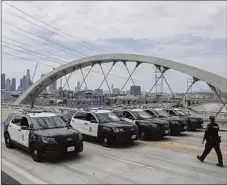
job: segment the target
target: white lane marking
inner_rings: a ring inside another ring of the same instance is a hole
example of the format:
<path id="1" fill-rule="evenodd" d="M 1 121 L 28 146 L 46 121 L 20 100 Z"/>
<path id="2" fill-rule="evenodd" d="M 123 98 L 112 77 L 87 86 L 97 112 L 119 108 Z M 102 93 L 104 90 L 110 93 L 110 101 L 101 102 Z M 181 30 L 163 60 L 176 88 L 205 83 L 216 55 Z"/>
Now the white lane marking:
<path id="1" fill-rule="evenodd" d="M 154 168 L 150 166 L 148 166 L 138 163 L 126 160 L 118 158 L 113 157 L 111 156 L 105 155 L 105 157 L 120 161 L 131 164 L 138 166 L 147 168 L 153 170 L 154 170 Z"/>
<path id="2" fill-rule="evenodd" d="M 31 175 L 27 172 L 19 168 L 13 164 L 4 159 L 2 159 L 2 164 L 3 164 L 10 168 L 14 171 L 18 173 L 27 179 L 36 184 L 49 184 Z"/>

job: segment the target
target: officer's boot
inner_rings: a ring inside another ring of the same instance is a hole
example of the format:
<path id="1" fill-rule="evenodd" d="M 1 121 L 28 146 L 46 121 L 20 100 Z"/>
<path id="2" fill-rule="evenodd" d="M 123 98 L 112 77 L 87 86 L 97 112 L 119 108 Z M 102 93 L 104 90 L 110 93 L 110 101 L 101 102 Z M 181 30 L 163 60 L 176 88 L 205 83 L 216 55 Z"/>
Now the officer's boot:
<path id="1" fill-rule="evenodd" d="M 203 159 L 199 156 L 197 156 L 197 159 L 201 161 L 202 163 L 203 161 Z"/>
<path id="2" fill-rule="evenodd" d="M 216 165 L 216 166 L 223 167 L 223 163 L 219 163 L 217 164 Z"/>

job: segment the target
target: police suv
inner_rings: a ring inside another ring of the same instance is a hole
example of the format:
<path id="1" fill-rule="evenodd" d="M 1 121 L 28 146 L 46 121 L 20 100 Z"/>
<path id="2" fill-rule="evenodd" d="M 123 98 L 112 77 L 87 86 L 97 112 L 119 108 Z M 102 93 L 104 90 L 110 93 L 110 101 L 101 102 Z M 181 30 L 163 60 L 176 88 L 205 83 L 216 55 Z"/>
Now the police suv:
<path id="1" fill-rule="evenodd" d="M 7 148 L 11 148 L 15 145 L 19 146 L 28 150 L 31 155 L 32 159 L 37 162 L 40 162 L 45 155 L 52 154 L 72 153 L 73 152 L 79 153 L 83 151 L 83 138 L 81 133 L 71 127 L 58 116 L 52 113 L 43 113 L 45 112 L 33 113 L 24 112 L 20 113 L 16 112 L 10 114 L 4 123 L 4 132 L 5 144 Z"/>
<path id="2" fill-rule="evenodd" d="M 181 133 L 181 132 L 185 132 L 187 129 L 187 124 L 186 120 L 181 118 L 175 117 L 171 117 L 168 113 L 163 110 L 159 108 L 154 108 L 156 109 L 148 108 L 150 109 L 145 109 L 145 111 L 155 118 L 158 118 L 163 120 L 167 120 L 169 122 L 170 128 L 170 135 L 177 135 Z"/>
<path id="3" fill-rule="evenodd" d="M 94 137 L 100 141 L 100 142 L 104 147 L 108 147 L 113 144 L 118 143 L 130 143 L 138 139 L 138 129 L 136 125 L 127 122 L 122 120 L 116 115 L 110 111 L 108 110 L 92 110 L 88 111 L 82 110 L 78 110 L 74 115 L 71 120 L 70 126 L 71 124 L 73 128 L 74 128 L 80 131 L 83 135 Z"/>
<path id="4" fill-rule="evenodd" d="M 127 109 L 123 110 L 114 110 L 113 112 L 118 116 L 126 121 L 133 123 L 137 125 L 139 130 L 139 138 L 142 140 L 154 139 L 158 139 L 163 137 L 169 135 L 170 131 L 169 130 L 169 125 L 168 121 L 159 119 L 155 119 L 149 114 L 142 109 Z"/>
<path id="5" fill-rule="evenodd" d="M 202 118 L 198 117 L 191 116 L 180 109 L 178 108 L 171 108 L 169 109 L 165 109 L 168 114 L 173 117 L 177 117 L 183 119 L 185 119 L 187 122 L 188 130 L 195 131 L 197 129 L 199 129 L 203 128 L 204 124 L 203 126 L 204 123 Z"/>

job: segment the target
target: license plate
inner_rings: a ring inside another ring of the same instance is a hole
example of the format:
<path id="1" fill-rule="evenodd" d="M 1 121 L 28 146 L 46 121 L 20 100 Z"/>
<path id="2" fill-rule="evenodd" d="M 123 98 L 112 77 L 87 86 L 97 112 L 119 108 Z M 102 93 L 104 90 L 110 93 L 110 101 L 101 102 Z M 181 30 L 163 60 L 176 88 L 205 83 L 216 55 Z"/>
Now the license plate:
<path id="1" fill-rule="evenodd" d="M 166 129 L 165 134 L 168 134 L 170 132 L 167 130 Z"/>
<path id="2" fill-rule="evenodd" d="M 187 129 L 187 126 L 184 126 L 184 129 Z"/>
<path id="3" fill-rule="evenodd" d="M 73 146 L 69 147 L 67 147 L 67 152 L 70 152 L 75 150 L 75 147 Z"/>
<path id="4" fill-rule="evenodd" d="M 136 135 L 132 135 L 132 139 L 135 139 L 136 137 Z"/>

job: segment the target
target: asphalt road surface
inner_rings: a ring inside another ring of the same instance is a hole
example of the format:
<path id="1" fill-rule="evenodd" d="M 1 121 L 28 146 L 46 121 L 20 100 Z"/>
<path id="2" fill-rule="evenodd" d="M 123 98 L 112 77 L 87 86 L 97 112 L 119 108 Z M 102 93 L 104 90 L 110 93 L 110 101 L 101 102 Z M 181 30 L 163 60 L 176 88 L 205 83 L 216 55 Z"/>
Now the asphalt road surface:
<path id="1" fill-rule="evenodd" d="M 201 154 L 204 146 L 201 143 L 203 132 L 199 131 L 196 132 L 186 132 L 180 136 L 169 136 L 159 141 L 137 141 L 134 145 L 123 147 L 107 148 L 103 147 L 94 141 L 84 141 L 84 152 L 73 157 L 67 156 L 60 158 L 45 161 L 41 163 L 37 163 L 33 161 L 29 154 L 24 151 L 17 148 L 11 149 L 6 149 L 2 136 L 2 170 L 9 175 L 22 184 L 26 183 L 45 184 L 82 184 L 86 183 L 97 184 L 116 184 L 125 183 L 130 184 L 156 183 L 179 184 L 185 183 L 218 184 L 227 184 L 227 132 L 221 132 L 222 140 L 221 146 L 224 159 L 224 168 L 216 167 L 217 160 L 216 155 L 213 150 L 203 164 L 196 159 L 196 155 Z"/>

